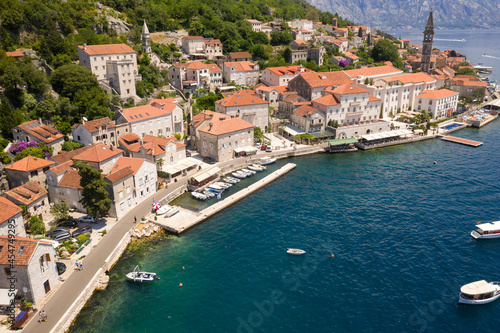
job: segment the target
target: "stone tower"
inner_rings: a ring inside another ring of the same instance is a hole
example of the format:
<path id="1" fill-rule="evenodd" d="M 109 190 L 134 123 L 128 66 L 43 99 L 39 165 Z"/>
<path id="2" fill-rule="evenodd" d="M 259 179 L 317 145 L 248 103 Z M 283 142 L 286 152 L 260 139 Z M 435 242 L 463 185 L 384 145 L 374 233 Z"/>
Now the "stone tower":
<path id="1" fill-rule="evenodd" d="M 151 40 L 149 31 L 145 21 L 144 19 L 144 23 L 142 31 L 142 43 L 143 47 L 142 52 L 148 55 L 149 56 L 151 56 Z"/>
<path id="2" fill-rule="evenodd" d="M 429 73 L 431 64 L 431 57 L 433 40 L 434 34 L 433 13 L 431 9 L 424 32 L 424 35 L 422 53 L 421 66 L 421 70 L 425 73 Z"/>

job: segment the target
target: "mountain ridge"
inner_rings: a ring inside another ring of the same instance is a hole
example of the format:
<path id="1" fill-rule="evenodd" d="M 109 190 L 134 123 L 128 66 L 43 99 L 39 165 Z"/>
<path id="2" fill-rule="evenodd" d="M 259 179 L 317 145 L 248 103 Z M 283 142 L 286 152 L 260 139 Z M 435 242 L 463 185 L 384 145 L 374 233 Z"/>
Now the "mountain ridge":
<path id="1" fill-rule="evenodd" d="M 431 9 L 433 10 L 435 28 L 439 29 L 496 28 L 500 27 L 500 21 L 493 19 L 500 17 L 500 0 L 487 1 L 483 0 L 472 1 L 468 0 L 456 0 L 452 2 L 443 0 L 432 1 L 422 0 L 415 1 L 407 0 L 352 0 L 348 1 L 332 0 L 306 0 L 320 10 L 336 13 L 346 19 L 381 30 L 396 29 L 408 30 L 421 29 L 425 27 L 426 20 Z"/>

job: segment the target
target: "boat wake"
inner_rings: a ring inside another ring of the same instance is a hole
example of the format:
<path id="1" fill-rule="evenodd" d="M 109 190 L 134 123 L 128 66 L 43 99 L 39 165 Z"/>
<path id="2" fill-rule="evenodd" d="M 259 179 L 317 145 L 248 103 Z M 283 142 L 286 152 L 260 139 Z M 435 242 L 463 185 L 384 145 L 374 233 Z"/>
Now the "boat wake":
<path id="1" fill-rule="evenodd" d="M 496 59 L 500 59 L 500 57 L 489 55 L 483 54 L 482 56 L 484 57 Z"/>
<path id="2" fill-rule="evenodd" d="M 436 41 L 443 41 L 458 42 L 466 42 L 466 39 L 462 38 L 463 39 L 433 39 Z"/>

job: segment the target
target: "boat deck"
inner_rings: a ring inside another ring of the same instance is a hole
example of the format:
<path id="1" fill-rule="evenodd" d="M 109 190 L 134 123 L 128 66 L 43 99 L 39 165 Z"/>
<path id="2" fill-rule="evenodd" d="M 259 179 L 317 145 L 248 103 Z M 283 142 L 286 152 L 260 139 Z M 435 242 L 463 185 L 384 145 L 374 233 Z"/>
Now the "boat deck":
<path id="1" fill-rule="evenodd" d="M 475 141 L 461 138 L 450 136 L 449 136 L 442 137 L 442 140 L 452 142 L 470 146 L 475 147 L 477 147 L 483 144 L 482 142 Z"/>

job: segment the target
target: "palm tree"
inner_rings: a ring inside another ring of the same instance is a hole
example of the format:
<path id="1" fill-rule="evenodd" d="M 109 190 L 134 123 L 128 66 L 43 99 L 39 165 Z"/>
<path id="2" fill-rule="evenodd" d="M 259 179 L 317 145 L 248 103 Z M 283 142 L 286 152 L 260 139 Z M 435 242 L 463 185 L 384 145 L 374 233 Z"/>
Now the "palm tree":
<path id="1" fill-rule="evenodd" d="M 162 166 L 164 165 L 164 160 L 161 158 L 157 160 L 157 164 L 160 170 L 161 168 L 162 170 Z"/>

